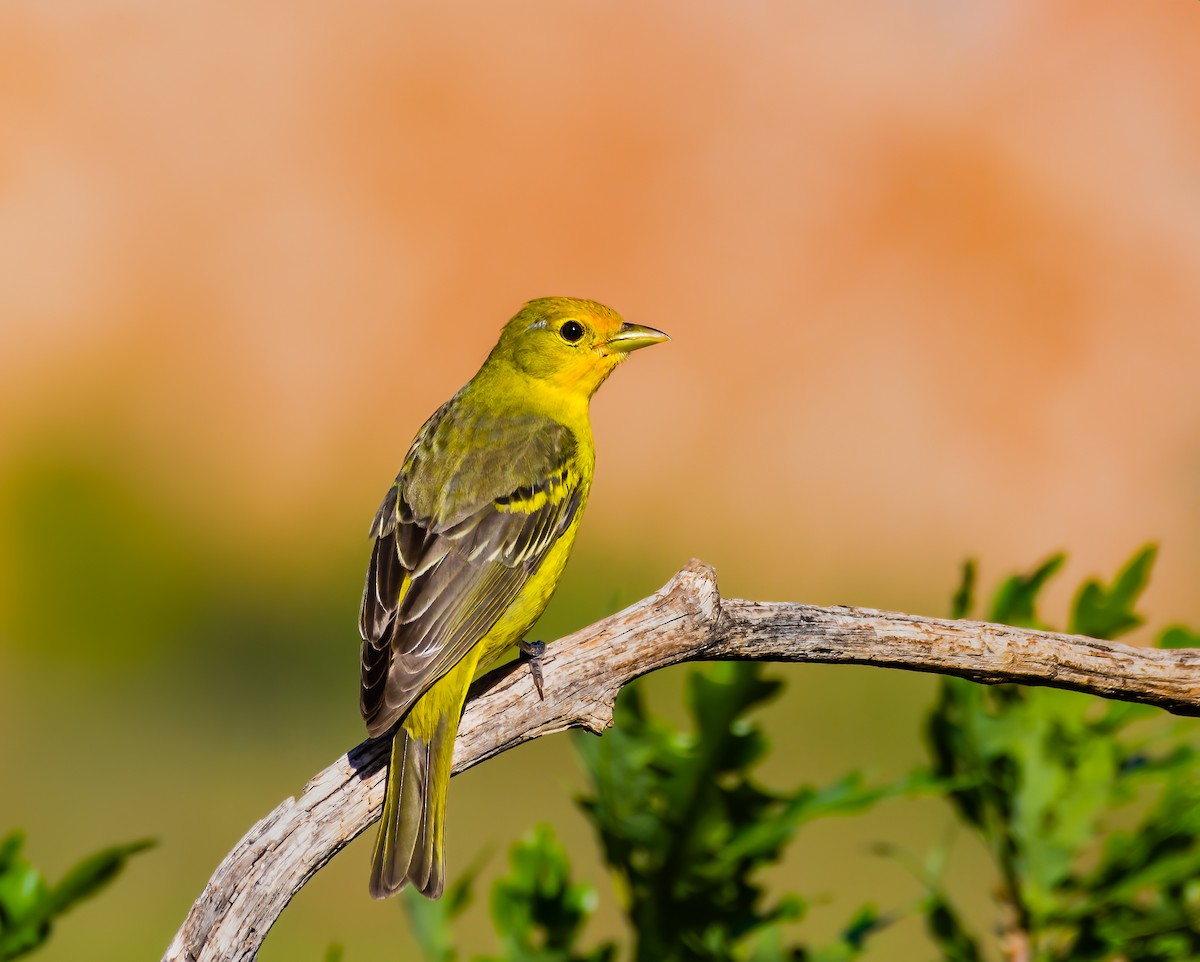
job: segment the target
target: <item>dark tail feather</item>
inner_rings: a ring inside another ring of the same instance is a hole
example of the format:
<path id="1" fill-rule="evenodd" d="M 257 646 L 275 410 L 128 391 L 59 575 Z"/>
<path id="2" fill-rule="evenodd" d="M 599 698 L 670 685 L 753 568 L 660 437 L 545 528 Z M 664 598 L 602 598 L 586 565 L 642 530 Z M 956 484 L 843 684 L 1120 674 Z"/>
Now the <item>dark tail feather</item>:
<path id="1" fill-rule="evenodd" d="M 443 835 L 445 804 L 457 725 L 456 713 L 453 724 L 443 715 L 433 736 L 429 741 L 412 736 L 401 724 L 394 735 L 381 823 L 372 859 L 370 894 L 377 899 L 388 898 L 409 882 L 430 899 L 442 895 L 445 877 Z"/>

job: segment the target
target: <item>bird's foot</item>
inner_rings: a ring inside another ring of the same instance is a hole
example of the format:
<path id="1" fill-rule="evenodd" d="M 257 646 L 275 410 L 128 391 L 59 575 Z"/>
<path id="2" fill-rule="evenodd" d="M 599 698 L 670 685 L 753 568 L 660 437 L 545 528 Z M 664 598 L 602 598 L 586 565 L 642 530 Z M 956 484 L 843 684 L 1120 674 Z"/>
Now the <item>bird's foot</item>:
<path id="1" fill-rule="evenodd" d="M 528 660 L 532 677 L 540 699 L 544 701 L 544 682 L 542 664 L 542 660 L 546 647 L 545 642 L 541 641 L 528 642 L 523 639 L 518 642 L 518 648 L 522 656 Z"/>

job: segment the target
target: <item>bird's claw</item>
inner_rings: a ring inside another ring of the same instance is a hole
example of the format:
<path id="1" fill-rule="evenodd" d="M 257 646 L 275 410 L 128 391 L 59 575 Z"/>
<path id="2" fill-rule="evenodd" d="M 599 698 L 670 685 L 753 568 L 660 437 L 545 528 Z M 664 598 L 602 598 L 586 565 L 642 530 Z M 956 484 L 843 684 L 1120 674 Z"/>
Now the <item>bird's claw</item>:
<path id="1" fill-rule="evenodd" d="M 522 656 L 528 659 L 531 673 L 540 700 L 544 700 L 544 682 L 542 666 L 542 657 L 546 648 L 545 642 L 541 641 L 528 642 L 523 639 L 518 642 L 518 648 Z"/>

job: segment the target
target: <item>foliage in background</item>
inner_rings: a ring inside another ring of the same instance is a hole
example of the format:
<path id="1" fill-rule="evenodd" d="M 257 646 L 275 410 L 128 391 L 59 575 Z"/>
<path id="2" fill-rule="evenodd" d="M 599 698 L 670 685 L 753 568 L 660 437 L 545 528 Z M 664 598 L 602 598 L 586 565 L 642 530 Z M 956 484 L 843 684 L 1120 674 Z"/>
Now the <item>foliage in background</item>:
<path id="1" fill-rule="evenodd" d="M 946 962 L 1018 957 L 1036 962 L 1180 962 L 1200 958 L 1200 789 L 1194 731 L 1151 708 L 1051 689 L 943 680 L 926 730 L 934 766 L 892 785 L 869 788 L 855 772 L 825 787 L 775 793 L 756 783 L 752 771 L 768 752 L 767 740 L 747 716 L 782 688 L 752 664 L 728 663 L 690 674 L 687 691 L 692 728 L 683 732 L 648 714 L 636 684 L 621 693 L 613 728 L 600 739 L 580 734 L 576 740 L 591 786 L 580 802 L 595 828 L 632 936 L 624 956 L 637 961 L 841 962 L 855 958 L 886 923 L 869 904 L 852 913 L 836 943 L 817 949 L 794 943 L 791 934 L 807 903 L 795 893 L 772 898 L 760 882 L 759 870 L 778 861 L 799 829 L 816 818 L 857 813 L 892 795 L 936 792 L 946 795 L 957 818 L 983 838 L 1000 878 L 998 940 L 969 931 L 960 906 L 937 878 L 946 852 L 932 852 L 921 875 L 928 892 L 920 905 L 932 940 Z M 568 856 L 547 828 L 541 828 L 512 847 L 509 874 L 492 889 L 492 913 L 502 953 L 476 962 L 612 962 L 619 954 L 613 943 L 582 949 L 582 929 L 598 898 L 594 888 L 572 881 Z M 1073 599 L 1068 630 L 1113 639 L 1143 623 L 1135 609 L 1156 555 L 1152 546 L 1137 553 L 1108 586 L 1089 579 Z M 474 868 L 436 904 L 411 895 L 406 902 L 418 941 L 428 962 L 458 962 L 451 927 L 471 899 Z M 1040 592 L 1066 561 L 1061 554 L 999 585 L 987 614 L 990 621 L 1044 629 L 1035 611 Z M 966 617 L 974 606 L 975 566 L 968 561 L 953 602 L 955 617 Z M 1200 647 L 1200 635 L 1174 625 L 1160 634 L 1160 645 Z"/>
<path id="2" fill-rule="evenodd" d="M 886 797 L 935 790 L 929 778 L 921 774 L 888 786 L 868 786 L 857 773 L 818 790 L 807 786 L 781 794 L 758 785 L 752 773 L 769 748 L 764 733 L 746 716 L 781 690 L 781 682 L 764 679 L 759 664 L 729 663 L 690 674 L 687 693 L 693 730 L 680 731 L 647 713 L 636 684 L 621 693 L 613 729 L 599 739 L 581 734 L 576 740 L 591 786 L 580 802 L 595 827 L 633 935 L 628 955 L 637 960 L 715 960 L 839 962 L 860 956 L 864 942 L 884 924 L 870 905 L 853 912 L 836 944 L 815 950 L 792 942 L 785 924 L 803 917 L 807 902 L 793 893 L 771 901 L 757 876 L 761 869 L 777 862 L 800 827 L 818 818 L 860 812 Z M 492 889 L 492 916 L 504 950 L 483 962 L 608 962 L 618 956 L 611 942 L 589 950 L 580 948 L 582 929 L 598 898 L 593 888 L 572 882 L 566 854 L 547 828 L 540 828 L 512 849 L 510 874 Z M 418 941 L 428 962 L 457 962 L 450 925 L 470 900 L 470 880 L 458 883 L 441 904 L 410 896 L 406 902 Z"/>
<path id="3" fill-rule="evenodd" d="M 587 952 L 577 947 L 584 925 L 596 907 L 597 896 L 593 887 L 571 881 L 568 856 L 548 826 L 539 826 L 509 849 L 510 873 L 492 886 L 491 914 L 502 944 L 501 955 L 480 957 L 480 962 L 610 962 L 616 957 L 616 947 L 609 942 Z M 441 900 L 433 903 L 406 889 L 404 895 L 415 939 L 428 962 L 454 962 L 458 957 L 450 924 L 470 905 L 474 879 L 482 864 L 477 863 L 447 891 Z"/>
<path id="4" fill-rule="evenodd" d="M 937 879 L 944 853 L 931 854 L 922 909 L 931 938 L 947 962 L 974 962 L 1001 957 L 1043 962 L 1180 962 L 1200 958 L 1200 763 L 1194 730 L 1154 709 L 1054 689 L 943 680 L 926 728 L 933 766 L 887 786 L 868 786 L 857 772 L 824 786 L 772 792 L 753 777 L 770 746 L 750 715 L 784 687 L 752 663 L 727 663 L 690 673 L 686 687 L 690 725 L 682 731 L 649 713 L 636 683 L 621 694 L 613 729 L 600 740 L 583 734 L 575 738 L 590 784 L 580 803 L 594 827 L 632 935 L 628 946 L 585 944 L 584 928 L 600 897 L 595 889 L 572 879 L 569 857 L 548 828 L 539 828 L 511 848 L 509 872 L 491 890 L 491 913 L 499 939 L 499 953 L 476 962 L 614 962 L 618 957 L 657 962 L 845 962 L 856 958 L 887 923 L 870 904 L 851 912 L 836 942 L 817 948 L 797 943 L 794 933 L 808 902 L 795 892 L 773 897 L 761 882 L 761 870 L 779 861 L 800 828 L 821 817 L 856 814 L 894 795 L 945 794 L 957 818 L 980 836 L 997 867 L 999 942 L 969 930 L 959 901 Z M 15 832 L 0 842 L 0 960 L 16 958 L 43 946 L 57 917 L 110 882 L 147 841 L 109 848 L 79 863 L 54 887 L 22 856 L 23 836 Z M 1150 546 L 1136 553 L 1110 584 L 1087 580 L 1072 602 L 1067 630 L 1107 640 L 1142 625 L 1136 606 L 1148 580 L 1156 552 Z M 452 925 L 471 900 L 478 864 L 462 876 L 438 903 L 411 896 L 406 902 L 417 941 L 429 962 L 458 962 Z M 998 587 L 984 615 L 993 622 L 1046 629 L 1036 610 L 1041 591 L 1066 562 L 1058 553 L 1028 573 L 1010 577 Z M 953 615 L 966 618 L 974 608 L 975 566 L 968 562 L 953 601 Z M 1200 634 L 1177 624 L 1159 633 L 1159 645 L 1200 647 Z M 330 946 L 326 959 L 341 959 L 340 947 Z"/>
<path id="5" fill-rule="evenodd" d="M 759 664 L 728 663 L 689 673 L 686 692 L 694 729 L 683 733 L 647 713 L 638 688 L 622 694 L 613 730 L 600 739 L 580 734 L 575 738 L 593 789 L 580 801 L 599 835 L 606 862 L 612 869 L 633 934 L 632 957 L 640 962 L 659 959 L 852 959 L 880 923 L 873 908 L 863 905 L 846 924 L 838 944 L 818 952 L 784 944 L 782 923 L 802 918 L 806 902 L 793 893 L 772 902 L 757 877 L 760 869 L 779 861 L 788 843 L 804 825 L 819 818 L 858 813 L 887 797 L 933 790 L 928 778 L 921 774 L 887 786 L 868 786 L 857 772 L 820 789 L 804 786 L 790 792 L 776 793 L 757 783 L 752 772 L 768 753 L 768 742 L 761 729 L 747 720 L 748 714 L 781 691 L 784 683 L 763 678 Z"/>
<path id="6" fill-rule="evenodd" d="M 936 773 L 959 784 L 949 795 L 959 818 L 981 836 L 1002 879 L 999 897 L 1003 936 L 1009 946 L 1023 945 L 1026 958 L 1040 962 L 1110 960 L 1157 962 L 1200 959 L 1200 781 L 1194 731 L 1151 708 L 1053 689 L 1005 685 L 990 687 L 945 678 L 927 728 Z M 1139 626 L 1143 620 L 1135 610 L 1155 559 L 1154 547 L 1138 551 L 1108 586 L 1089 579 L 1074 596 L 1068 631 L 1110 640 Z M 1037 595 L 1066 559 L 1059 553 L 1028 574 L 1010 577 L 996 591 L 986 617 L 992 622 L 1046 629 L 1036 614 Z M 949 961 L 983 959 L 980 937 L 967 932 L 950 898 L 935 889 L 929 904 L 929 930 Z M 954 617 L 968 616 L 974 591 L 974 566 L 967 564 L 954 604 Z M 1163 632 L 1159 643 L 1195 642 L 1195 635 L 1178 625 Z"/>
<path id="7" fill-rule="evenodd" d="M 95 894 L 113 880 L 122 869 L 129 857 L 152 846 L 152 841 L 144 840 L 103 850 L 79 862 L 54 886 L 48 885 L 41 873 L 28 862 L 21 852 L 24 839 L 23 834 L 15 830 L 0 842 L 0 960 L 13 959 L 31 952 L 40 947 L 50 936 L 54 920 L 80 901 Z"/>

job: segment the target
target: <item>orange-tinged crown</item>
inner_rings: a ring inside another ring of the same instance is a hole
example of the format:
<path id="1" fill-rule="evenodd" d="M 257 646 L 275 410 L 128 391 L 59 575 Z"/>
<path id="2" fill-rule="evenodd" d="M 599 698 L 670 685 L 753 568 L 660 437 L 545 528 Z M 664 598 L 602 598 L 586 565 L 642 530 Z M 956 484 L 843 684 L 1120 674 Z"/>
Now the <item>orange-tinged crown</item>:
<path id="1" fill-rule="evenodd" d="M 614 310 L 595 301 L 566 297 L 547 297 L 530 301 L 505 325 L 499 341 L 484 367 L 515 367 L 517 371 L 569 396 L 589 398 L 623 359 L 634 350 L 669 340 L 667 335 L 653 328 L 628 323 Z"/>

